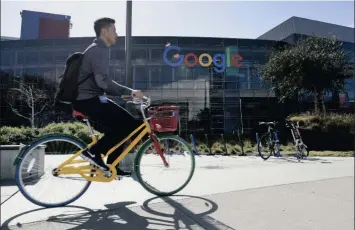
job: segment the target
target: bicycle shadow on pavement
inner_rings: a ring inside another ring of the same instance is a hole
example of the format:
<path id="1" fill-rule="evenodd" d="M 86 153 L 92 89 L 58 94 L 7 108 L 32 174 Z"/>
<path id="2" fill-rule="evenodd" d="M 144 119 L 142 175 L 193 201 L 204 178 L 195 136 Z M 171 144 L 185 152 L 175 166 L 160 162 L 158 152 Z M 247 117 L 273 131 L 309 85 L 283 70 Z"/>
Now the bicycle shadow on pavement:
<path id="1" fill-rule="evenodd" d="M 143 210 L 151 214 L 161 217 L 170 218 L 174 220 L 174 229 L 185 229 L 192 230 L 199 229 L 218 230 L 222 229 L 229 230 L 233 230 L 233 228 L 215 219 L 208 215 L 218 211 L 218 205 L 214 202 L 208 199 L 200 197 L 194 196 L 174 195 L 176 196 L 166 197 L 157 197 L 149 199 L 142 205 Z M 152 209 L 157 204 L 148 204 L 156 199 L 161 199 L 173 209 L 171 213 L 167 213 L 167 210 L 163 210 L 163 212 Z M 170 197 L 182 198 L 187 198 L 178 200 L 173 199 Z M 207 211 L 205 210 L 201 212 L 203 208 L 207 208 Z M 200 204 L 196 203 L 197 200 L 199 200 Z M 189 208 L 186 206 L 190 206 Z"/>
<path id="2" fill-rule="evenodd" d="M 132 206 L 137 202 L 121 202 L 105 205 L 106 209 L 93 210 L 88 208 L 77 206 L 71 206 L 61 207 L 62 210 L 61 214 L 50 216 L 47 220 L 34 223 L 15 223 L 17 225 L 7 226 L 14 223 L 18 217 L 28 214 L 44 210 L 47 208 L 41 208 L 25 212 L 17 215 L 5 221 L 1 228 L 5 230 L 10 229 L 25 229 L 29 230 L 46 229 L 68 229 L 72 230 L 87 229 L 93 230 L 106 229 L 118 229 L 122 230 L 143 229 L 187 229 L 191 230 L 202 229 L 209 229 L 214 230 L 221 229 L 234 229 L 207 215 L 214 212 L 218 209 L 218 205 L 212 201 L 205 198 L 190 196 L 172 196 L 178 198 L 187 198 L 183 199 L 175 200 L 170 197 L 164 197 L 162 198 L 156 197 L 146 200 L 142 206 Z M 70 212 L 64 210 L 70 208 L 82 209 L 84 211 L 74 211 Z M 192 208 L 187 208 L 188 205 Z"/>
<path id="3" fill-rule="evenodd" d="M 22 228 L 20 229 L 31 229 L 27 227 L 25 228 L 25 226 L 30 225 L 32 226 L 38 223 L 42 221 L 38 221 L 27 223 L 23 223 L 17 222 L 15 225 L 11 222 L 16 221 L 17 218 L 28 214 L 33 214 L 33 213 L 42 211 L 49 210 L 49 208 L 40 208 L 36 209 L 24 212 L 14 216 L 4 221 L 1 227 L 2 230 L 15 229 Z M 89 213 L 94 211 L 90 209 L 85 207 L 80 206 L 68 205 L 68 206 L 56 208 L 52 208 L 52 210 L 59 209 L 69 209 L 71 208 L 80 209 L 84 210 L 85 213 Z M 58 217 L 62 216 L 62 214 L 55 216 L 51 216 L 46 220 L 42 220 L 45 221 L 50 221 L 51 219 L 55 219 Z M 68 217 L 71 214 L 67 212 Z M 79 214 L 75 214 L 73 215 L 77 215 Z M 35 229 L 37 228 L 32 228 Z"/>
<path id="4" fill-rule="evenodd" d="M 313 157 L 308 157 L 304 158 L 299 161 L 298 160 L 295 156 L 289 155 L 282 155 L 278 157 L 273 157 L 268 160 L 268 161 L 272 161 L 274 163 L 283 163 L 287 162 L 294 163 L 306 163 L 310 162 L 313 163 L 332 164 L 332 162 L 326 159 L 319 158 Z"/>

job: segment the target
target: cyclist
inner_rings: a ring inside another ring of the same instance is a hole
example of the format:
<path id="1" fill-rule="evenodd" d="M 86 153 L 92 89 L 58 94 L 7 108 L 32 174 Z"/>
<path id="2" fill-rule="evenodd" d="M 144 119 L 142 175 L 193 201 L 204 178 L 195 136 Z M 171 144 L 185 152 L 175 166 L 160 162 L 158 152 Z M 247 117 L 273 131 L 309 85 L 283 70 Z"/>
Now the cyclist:
<path id="1" fill-rule="evenodd" d="M 102 127 L 98 130 L 104 133 L 104 136 L 94 145 L 89 149 L 85 149 L 81 155 L 81 157 L 87 160 L 106 173 L 106 175 L 110 175 L 110 171 L 108 167 L 101 158 L 100 155 L 105 153 L 116 144 L 128 135 L 142 123 L 137 120 L 126 110 L 111 100 L 106 97 L 106 94 L 114 96 L 130 95 L 140 99 L 144 96 L 140 90 L 134 90 L 130 92 L 126 89 L 117 87 L 111 80 L 109 75 L 109 47 L 116 43 L 117 36 L 115 25 L 115 20 L 110 18 L 100 18 L 94 22 L 94 29 L 96 34 L 96 38 L 90 46 L 83 58 L 78 79 L 78 83 L 90 74 L 94 75 L 78 86 L 78 95 L 75 102 L 73 102 L 73 109 L 82 113 L 87 116 L 93 121 Z M 106 164 L 112 164 L 117 158 L 123 150 L 123 145 L 114 152 L 110 154 L 107 160 Z M 119 169 L 117 164 L 117 174 L 123 176 L 127 176 L 131 173 Z"/>

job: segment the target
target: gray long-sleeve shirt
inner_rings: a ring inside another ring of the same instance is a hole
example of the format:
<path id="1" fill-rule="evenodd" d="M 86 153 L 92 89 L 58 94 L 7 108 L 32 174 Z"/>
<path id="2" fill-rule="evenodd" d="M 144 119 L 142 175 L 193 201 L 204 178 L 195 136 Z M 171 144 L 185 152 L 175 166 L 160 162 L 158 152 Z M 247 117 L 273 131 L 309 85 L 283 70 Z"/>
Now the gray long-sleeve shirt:
<path id="1" fill-rule="evenodd" d="M 110 50 L 103 41 L 98 37 L 88 48 L 89 48 L 84 55 L 80 69 L 80 73 L 78 78 L 78 82 L 83 80 L 92 73 L 94 75 L 90 77 L 78 86 L 78 93 L 77 100 L 83 100 L 92 98 L 96 96 L 100 96 L 105 94 L 115 96 L 130 95 L 130 91 L 124 88 L 120 87 L 116 85 L 112 82 L 112 76 L 109 76 L 109 54 Z"/>

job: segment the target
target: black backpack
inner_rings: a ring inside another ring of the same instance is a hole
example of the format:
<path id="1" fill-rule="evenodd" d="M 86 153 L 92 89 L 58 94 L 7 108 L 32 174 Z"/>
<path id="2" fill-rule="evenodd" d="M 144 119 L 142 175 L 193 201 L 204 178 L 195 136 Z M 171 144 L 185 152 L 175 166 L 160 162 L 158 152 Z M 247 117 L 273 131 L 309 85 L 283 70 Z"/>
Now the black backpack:
<path id="1" fill-rule="evenodd" d="M 89 47 L 83 52 L 76 52 L 69 56 L 66 61 L 66 65 L 64 73 L 61 77 L 58 90 L 55 97 L 55 100 L 60 102 L 62 103 L 69 104 L 73 103 L 76 99 L 78 94 L 78 86 L 88 79 L 93 75 L 91 74 L 79 82 L 78 83 L 78 79 L 80 72 L 80 67 L 82 63 L 82 60 L 86 51 L 92 47 L 94 46 L 94 45 Z"/>

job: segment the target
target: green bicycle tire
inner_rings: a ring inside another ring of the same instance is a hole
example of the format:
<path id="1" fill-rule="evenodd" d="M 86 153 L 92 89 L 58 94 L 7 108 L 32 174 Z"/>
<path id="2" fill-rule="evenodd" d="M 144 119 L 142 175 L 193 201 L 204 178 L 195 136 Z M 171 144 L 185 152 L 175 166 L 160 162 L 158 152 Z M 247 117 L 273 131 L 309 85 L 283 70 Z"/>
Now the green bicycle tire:
<path id="1" fill-rule="evenodd" d="M 192 161 L 192 167 L 189 175 L 186 181 L 178 188 L 170 192 L 163 192 L 156 190 L 144 182 L 142 177 L 140 173 L 140 162 L 142 158 L 143 155 L 148 147 L 153 144 L 153 142 L 150 138 L 143 143 L 143 144 L 138 151 L 134 164 L 135 173 L 139 183 L 149 192 L 155 195 L 160 197 L 173 195 L 177 193 L 186 187 L 191 180 L 194 173 L 196 164 L 195 161 L 195 157 L 193 153 L 192 149 L 188 143 L 183 139 L 180 137 L 176 135 L 168 134 L 156 134 L 157 139 L 170 139 L 179 142 L 186 147 L 186 149 L 190 152 L 190 156 Z"/>

